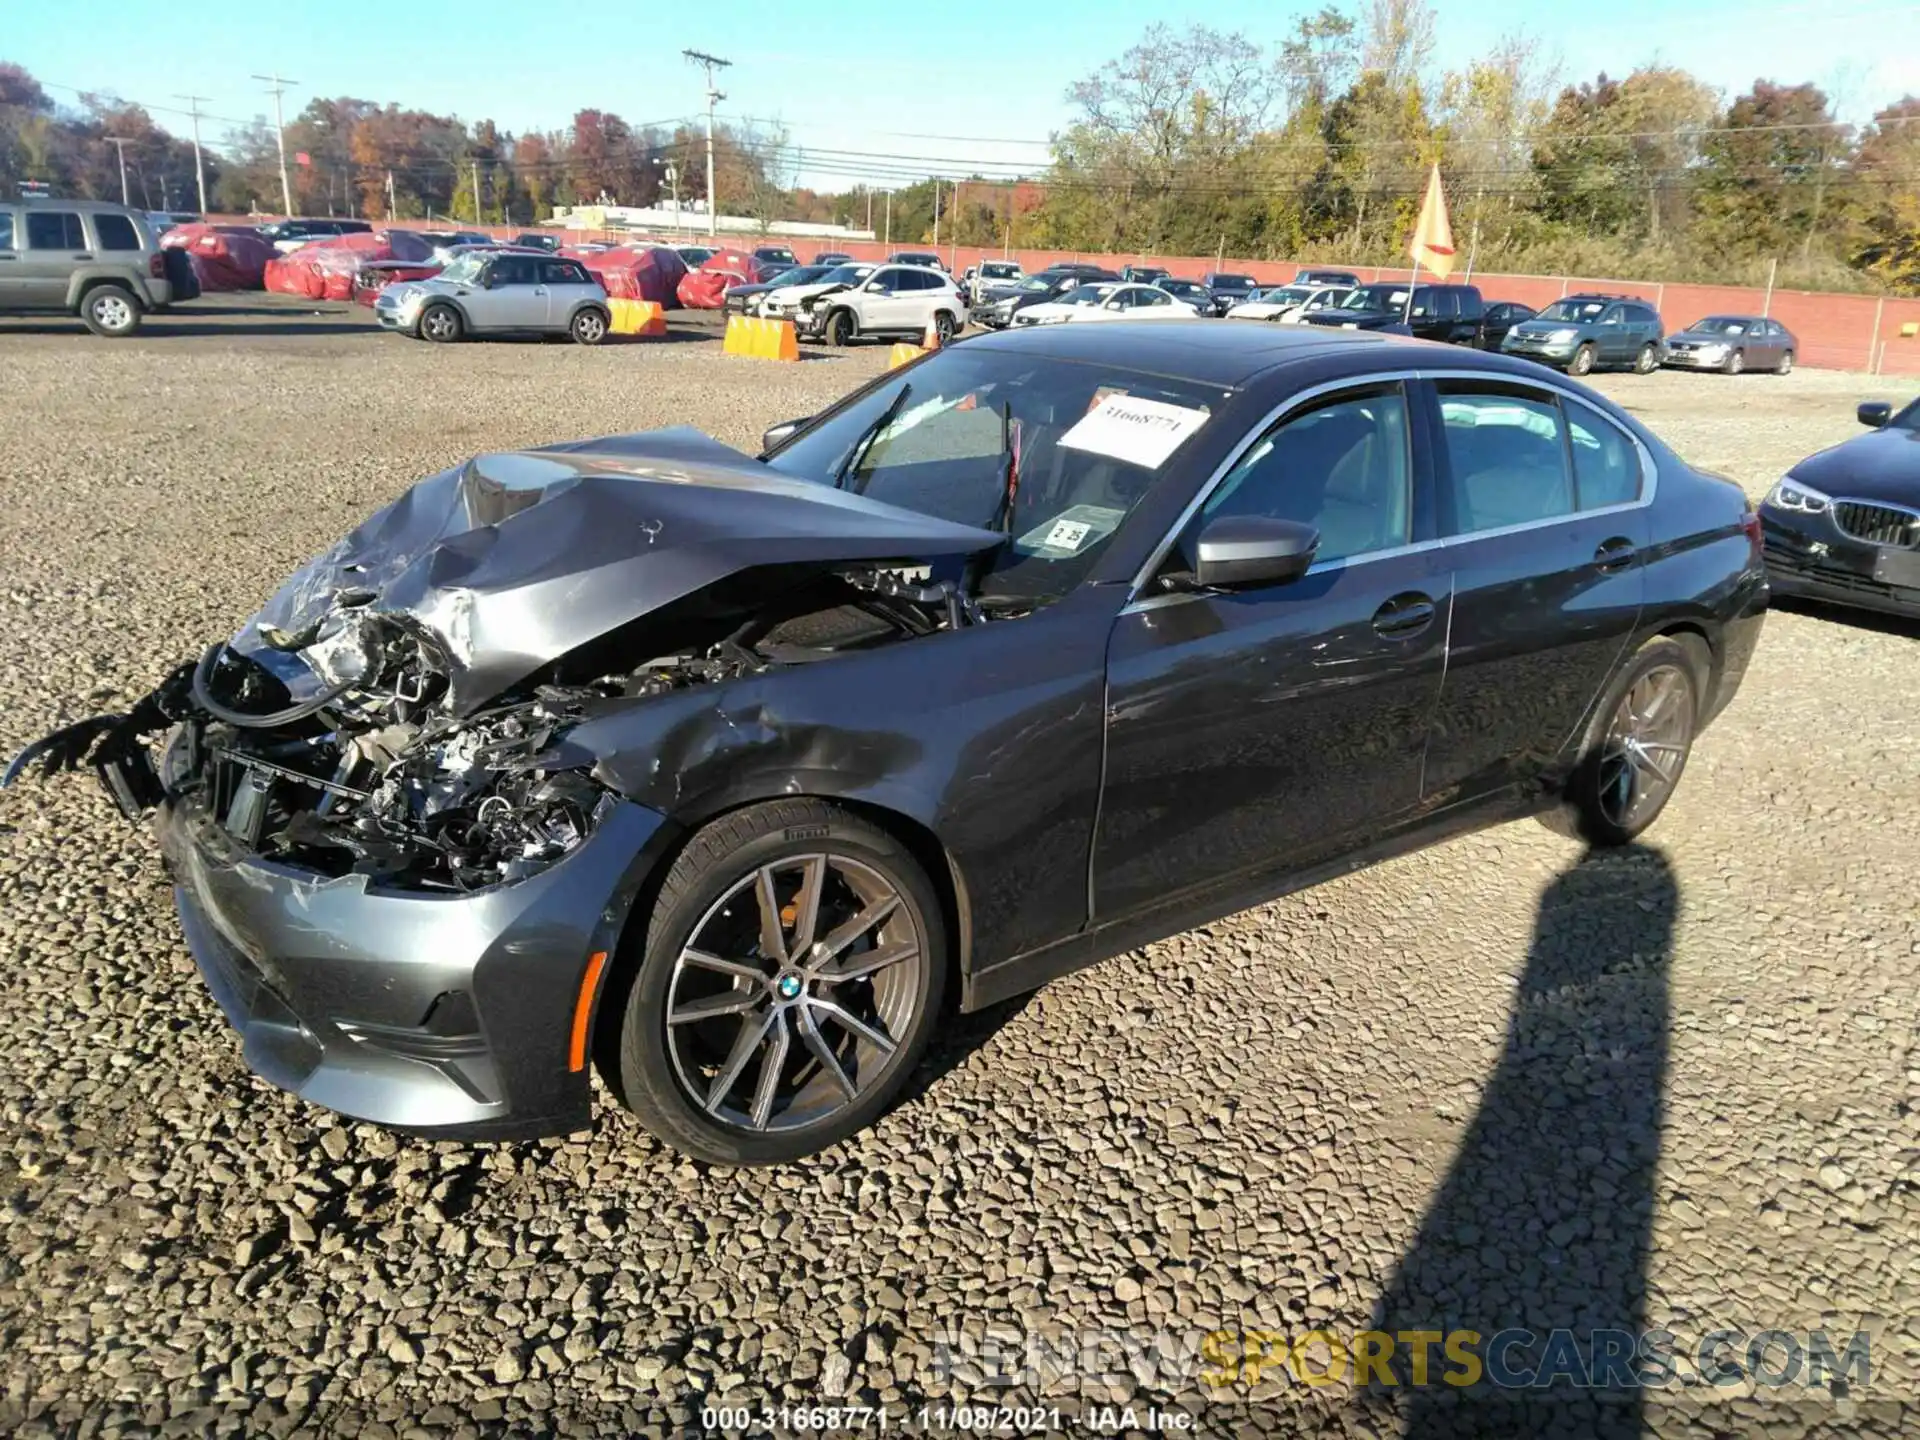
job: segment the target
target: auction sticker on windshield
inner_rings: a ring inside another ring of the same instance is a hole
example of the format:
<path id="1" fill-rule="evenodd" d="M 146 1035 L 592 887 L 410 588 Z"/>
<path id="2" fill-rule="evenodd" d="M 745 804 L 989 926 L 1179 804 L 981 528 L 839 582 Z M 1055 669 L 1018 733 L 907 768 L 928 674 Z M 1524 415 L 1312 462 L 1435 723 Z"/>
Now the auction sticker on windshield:
<path id="1" fill-rule="evenodd" d="M 1110 394 L 1061 437 L 1059 445 L 1092 453 L 1151 469 L 1159 467 L 1179 445 L 1205 422 L 1210 412 L 1122 394 Z"/>

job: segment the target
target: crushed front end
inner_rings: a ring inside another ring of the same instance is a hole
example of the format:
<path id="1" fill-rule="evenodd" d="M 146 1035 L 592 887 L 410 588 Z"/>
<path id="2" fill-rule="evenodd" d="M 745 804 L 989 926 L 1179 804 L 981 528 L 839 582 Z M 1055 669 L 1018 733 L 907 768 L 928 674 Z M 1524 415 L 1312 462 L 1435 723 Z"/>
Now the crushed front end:
<path id="1" fill-rule="evenodd" d="M 589 1056 L 593 1014 L 638 892 L 680 832 L 663 813 L 626 797 L 605 777 L 611 760 L 567 740 L 581 724 L 694 687 L 716 686 L 980 620 L 958 590 L 878 561 L 880 557 L 976 553 L 999 538 L 773 477 L 713 443 L 675 433 L 645 440 L 658 476 L 631 453 L 558 458 L 546 453 L 490 456 L 424 481 L 299 572 L 233 637 L 179 666 L 129 712 L 81 720 L 24 749 L 4 775 L 91 767 L 130 818 L 153 810 L 185 937 L 208 987 L 242 1037 L 247 1064 L 265 1079 L 332 1110 L 410 1132 L 493 1140 L 563 1133 L 590 1123 Z"/>

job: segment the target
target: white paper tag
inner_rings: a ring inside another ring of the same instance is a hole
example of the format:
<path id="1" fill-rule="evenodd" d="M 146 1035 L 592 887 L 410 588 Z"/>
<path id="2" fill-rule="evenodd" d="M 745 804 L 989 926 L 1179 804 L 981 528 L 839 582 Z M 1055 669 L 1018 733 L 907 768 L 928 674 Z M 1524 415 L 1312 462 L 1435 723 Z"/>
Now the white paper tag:
<path id="1" fill-rule="evenodd" d="M 1116 393 L 1105 398 L 1061 437 L 1059 445 L 1105 456 L 1151 469 L 1159 467 L 1178 446 L 1207 420 L 1209 412 Z"/>
<path id="2" fill-rule="evenodd" d="M 1043 547 L 1077 551 L 1091 532 L 1092 527 L 1086 523 L 1063 519 L 1057 521 L 1049 531 L 1042 542 Z"/>

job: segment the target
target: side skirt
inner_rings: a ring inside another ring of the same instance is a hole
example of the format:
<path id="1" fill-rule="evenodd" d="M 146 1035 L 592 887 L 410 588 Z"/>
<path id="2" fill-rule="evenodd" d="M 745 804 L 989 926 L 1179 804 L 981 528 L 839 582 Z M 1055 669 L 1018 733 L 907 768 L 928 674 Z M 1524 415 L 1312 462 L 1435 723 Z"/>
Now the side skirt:
<path id="1" fill-rule="evenodd" d="M 1306 869 L 1280 874 L 1262 872 L 1241 876 L 1172 903 L 1138 913 L 963 976 L 961 1011 L 977 1010 L 1021 994 L 1109 958 L 1372 865 L 1470 833 L 1541 813 L 1557 803 L 1551 795 L 1532 789 L 1503 791 L 1418 817 L 1360 849 Z"/>

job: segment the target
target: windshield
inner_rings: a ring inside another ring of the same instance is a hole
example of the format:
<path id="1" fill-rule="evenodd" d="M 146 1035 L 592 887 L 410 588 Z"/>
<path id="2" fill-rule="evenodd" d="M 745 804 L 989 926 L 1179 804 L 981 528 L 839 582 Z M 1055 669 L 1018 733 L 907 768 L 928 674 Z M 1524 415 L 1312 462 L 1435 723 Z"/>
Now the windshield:
<path id="1" fill-rule="evenodd" d="M 855 285 L 872 273 L 876 266 L 869 264 L 849 264 L 837 266 L 823 274 L 814 277 L 815 282 L 850 285 Z"/>
<path id="2" fill-rule="evenodd" d="M 1568 322 L 1587 322 L 1596 320 L 1611 302 L 1606 300 L 1588 300 L 1564 299 L 1555 302 L 1544 308 L 1533 318 L 1537 320 Z"/>
<path id="3" fill-rule="evenodd" d="M 1386 310 L 1403 307 L 1408 299 L 1408 292 L 1405 286 L 1379 285 L 1371 285 L 1356 288 L 1339 302 L 1338 308 L 1345 310 Z"/>
<path id="4" fill-rule="evenodd" d="M 897 380 L 866 391 L 766 461 L 772 469 L 796 478 L 830 484 L 867 430 L 897 402 L 900 406 L 843 481 L 845 488 L 919 513 L 994 530 L 1005 529 L 1012 539 L 994 554 L 980 591 L 983 604 L 1031 605 L 1059 598 L 1079 582 L 1124 519 L 1228 391 L 1107 365 L 961 347 L 939 352 Z M 1006 515 L 1008 418 L 1017 465 L 1012 514 Z"/>
<path id="5" fill-rule="evenodd" d="M 1242 275 L 1218 274 L 1213 277 L 1212 286 L 1217 289 L 1250 289 L 1254 287 L 1254 283 L 1251 277 Z"/>
<path id="6" fill-rule="evenodd" d="M 456 255 L 440 270 L 438 278 L 459 283 L 476 283 L 490 251 L 468 251 Z"/>
<path id="7" fill-rule="evenodd" d="M 1742 317 L 1715 316 L 1702 319 L 1688 328 L 1695 333 L 1738 335 L 1746 333 L 1754 323 L 1750 320 Z"/>

